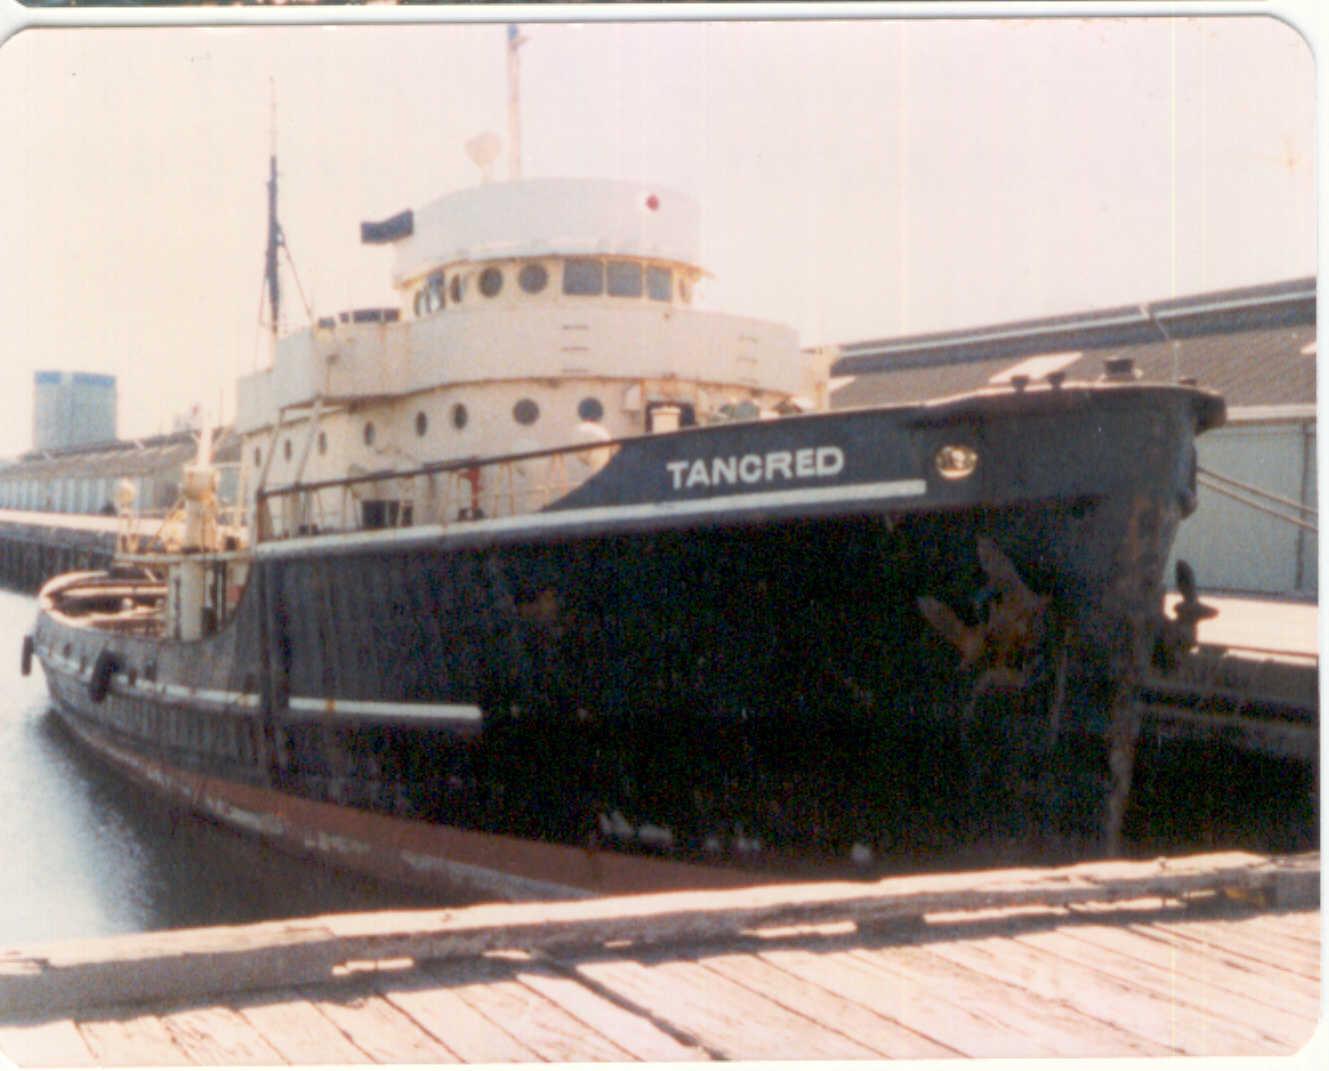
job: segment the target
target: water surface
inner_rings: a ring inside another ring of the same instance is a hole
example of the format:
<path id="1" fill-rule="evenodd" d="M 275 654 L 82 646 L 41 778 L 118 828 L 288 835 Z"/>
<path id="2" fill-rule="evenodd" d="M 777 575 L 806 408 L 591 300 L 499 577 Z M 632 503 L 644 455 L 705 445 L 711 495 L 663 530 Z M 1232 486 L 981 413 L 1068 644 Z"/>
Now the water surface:
<path id="1" fill-rule="evenodd" d="M 440 897 L 384 885 L 285 854 L 173 809 L 95 762 L 50 715 L 44 676 L 35 661 L 31 677 L 20 676 L 20 645 L 35 616 L 35 599 L 0 589 L 0 861 L 0 947 L 64 939 L 403 906 L 426 906 L 443 902 Z"/>

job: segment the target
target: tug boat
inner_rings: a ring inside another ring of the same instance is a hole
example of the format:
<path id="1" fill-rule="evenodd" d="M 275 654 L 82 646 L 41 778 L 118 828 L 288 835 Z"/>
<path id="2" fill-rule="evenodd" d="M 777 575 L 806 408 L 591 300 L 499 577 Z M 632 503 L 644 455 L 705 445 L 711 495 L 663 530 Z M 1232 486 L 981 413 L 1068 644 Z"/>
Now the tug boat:
<path id="1" fill-rule="evenodd" d="M 1130 783 L 1137 680 L 1161 646 L 1187 642 L 1185 620 L 1164 619 L 1161 575 L 1179 521 L 1195 508 L 1196 435 L 1223 422 L 1223 400 L 1191 385 L 1141 383 L 1128 361 L 1109 361 L 1097 381 L 1027 380 L 927 403 L 828 412 L 829 350 L 801 350 L 790 328 L 697 307 L 699 208 L 687 195 L 643 184 L 574 178 L 487 182 L 360 228 L 363 242 L 392 247 L 396 307 L 345 311 L 276 341 L 273 364 L 238 383 L 244 523 L 222 517 L 205 437 L 175 513 L 146 545 L 125 532 L 113 568 L 48 581 L 23 658 L 44 668 L 56 715 L 99 756 L 182 807 L 291 849 L 393 881 L 521 898 L 744 884 L 781 876 L 870 874 L 878 863 L 980 840 L 1072 856 L 1115 852 Z M 277 323 L 276 162 L 270 179 L 269 287 Z"/>

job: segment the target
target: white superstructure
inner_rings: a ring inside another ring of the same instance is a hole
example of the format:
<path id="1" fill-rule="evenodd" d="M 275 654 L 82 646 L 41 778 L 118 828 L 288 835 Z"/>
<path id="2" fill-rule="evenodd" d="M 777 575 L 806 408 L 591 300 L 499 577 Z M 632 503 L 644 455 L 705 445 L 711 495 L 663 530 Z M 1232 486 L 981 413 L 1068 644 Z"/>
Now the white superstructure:
<path id="1" fill-rule="evenodd" d="M 693 307 L 698 282 L 699 211 L 694 200 L 674 191 L 635 183 L 597 180 L 537 179 L 480 185 L 363 228 L 365 241 L 392 243 L 399 307 L 342 313 L 278 341 L 273 366 L 239 381 L 236 426 L 244 441 L 242 476 L 251 498 L 255 489 L 415 467 L 426 463 L 536 450 L 685 426 L 825 404 L 826 360 L 800 351 L 792 328 Z"/>
<path id="2" fill-rule="evenodd" d="M 413 233 L 394 243 L 394 282 L 401 287 L 419 281 L 426 272 L 447 264 L 512 257 L 621 254 L 692 266 L 699 260 L 700 214 L 695 200 L 676 191 L 624 181 L 546 178 L 485 184 L 441 197 L 413 212 Z"/>

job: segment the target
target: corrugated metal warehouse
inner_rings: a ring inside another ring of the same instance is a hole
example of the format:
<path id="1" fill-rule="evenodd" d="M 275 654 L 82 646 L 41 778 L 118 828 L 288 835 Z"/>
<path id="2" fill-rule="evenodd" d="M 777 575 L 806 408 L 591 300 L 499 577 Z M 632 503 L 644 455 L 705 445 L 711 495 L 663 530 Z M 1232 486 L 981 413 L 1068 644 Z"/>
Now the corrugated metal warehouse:
<path id="1" fill-rule="evenodd" d="M 0 508 L 64 513 L 113 514 L 116 485 L 123 480 L 129 481 L 135 489 L 135 510 L 150 513 L 169 509 L 177 500 L 183 466 L 196 458 L 198 437 L 190 430 L 136 440 L 117 440 L 61 449 L 34 450 L 13 461 L 0 464 Z M 219 428 L 214 438 L 213 459 L 224 472 L 220 493 L 224 501 L 233 501 L 239 439 L 231 433 Z"/>

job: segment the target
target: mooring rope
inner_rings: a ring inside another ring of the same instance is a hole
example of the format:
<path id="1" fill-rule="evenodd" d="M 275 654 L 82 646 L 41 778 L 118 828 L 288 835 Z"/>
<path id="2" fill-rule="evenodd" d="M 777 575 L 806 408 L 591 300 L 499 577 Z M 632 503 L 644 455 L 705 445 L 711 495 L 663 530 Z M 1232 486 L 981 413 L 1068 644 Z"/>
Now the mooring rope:
<path id="1" fill-rule="evenodd" d="M 1271 501 L 1292 507 L 1302 513 L 1318 516 L 1318 509 L 1295 500 L 1279 496 L 1260 488 L 1244 483 L 1233 478 L 1204 468 L 1198 468 L 1198 473 L 1202 476 L 1227 484 Z"/>
<path id="2" fill-rule="evenodd" d="M 1225 479 L 1208 473 L 1203 473 L 1197 478 L 1200 484 L 1243 504 L 1250 508 L 1302 529 L 1318 534 L 1318 525 L 1274 509 L 1225 485 L 1221 481 Z M 1256 492 L 1277 501 L 1286 502 L 1295 508 L 1302 509 L 1312 514 L 1316 514 L 1315 510 L 1270 495 L 1266 492 Z"/>

